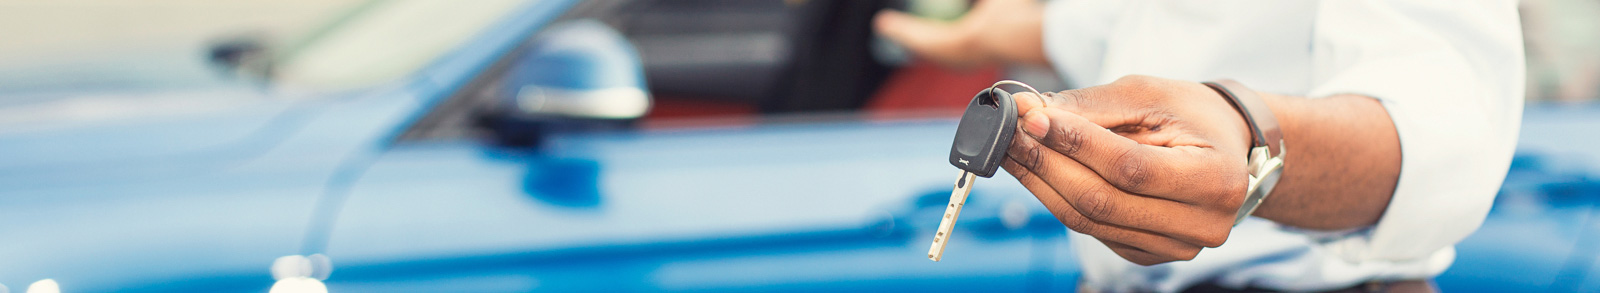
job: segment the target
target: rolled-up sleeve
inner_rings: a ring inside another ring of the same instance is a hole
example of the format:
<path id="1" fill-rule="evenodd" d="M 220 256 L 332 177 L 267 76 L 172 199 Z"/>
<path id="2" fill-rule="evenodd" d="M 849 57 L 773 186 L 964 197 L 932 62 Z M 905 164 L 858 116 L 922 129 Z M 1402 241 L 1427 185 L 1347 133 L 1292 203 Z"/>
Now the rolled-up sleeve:
<path id="1" fill-rule="evenodd" d="M 1315 24 L 1312 48 L 1314 67 L 1312 98 L 1338 94 L 1359 94 L 1379 99 L 1395 124 L 1402 150 L 1401 172 L 1393 198 L 1379 222 L 1370 229 L 1322 243 L 1350 263 L 1375 260 L 1394 261 L 1450 262 L 1454 245 L 1479 227 L 1487 214 L 1510 164 L 1520 123 L 1524 91 L 1524 59 L 1516 1 L 1322 1 Z"/>

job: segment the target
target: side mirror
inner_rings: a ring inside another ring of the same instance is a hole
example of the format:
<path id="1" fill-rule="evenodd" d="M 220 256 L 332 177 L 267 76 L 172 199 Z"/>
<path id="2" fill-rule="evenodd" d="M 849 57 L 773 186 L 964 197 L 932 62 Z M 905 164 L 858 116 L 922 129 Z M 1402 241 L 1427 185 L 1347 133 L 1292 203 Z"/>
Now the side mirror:
<path id="1" fill-rule="evenodd" d="M 645 85 L 642 64 L 636 49 L 618 32 L 603 23 L 593 20 L 579 20 L 555 25 L 533 38 L 509 70 L 502 81 L 501 96 L 508 99 L 501 104 L 510 106 L 516 115 L 541 118 L 562 118 L 620 120 L 634 119 L 643 116 L 651 106 L 650 97 Z"/>
<path id="2" fill-rule="evenodd" d="M 207 59 L 213 66 L 223 73 L 231 77 L 240 77 L 262 79 L 267 77 L 271 57 L 266 40 L 261 34 L 248 33 L 227 36 L 209 42 L 207 50 Z"/>

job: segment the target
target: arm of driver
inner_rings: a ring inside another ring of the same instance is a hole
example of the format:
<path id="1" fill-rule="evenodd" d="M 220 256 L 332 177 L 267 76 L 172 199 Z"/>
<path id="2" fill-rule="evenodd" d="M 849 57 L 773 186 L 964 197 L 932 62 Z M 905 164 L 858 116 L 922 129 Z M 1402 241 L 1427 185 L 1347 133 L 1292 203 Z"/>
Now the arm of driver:
<path id="1" fill-rule="evenodd" d="M 1308 95 L 1315 97 L 1354 93 L 1379 100 L 1392 121 L 1403 156 L 1395 190 L 1378 223 L 1369 231 L 1327 241 L 1325 246 L 1349 261 L 1377 260 L 1437 262 L 1451 254 L 1445 250 L 1477 229 L 1487 214 L 1514 151 L 1523 98 L 1523 53 L 1515 0 L 1462 3 L 1423 3 L 1419 1 L 1321 1 L 1313 46 L 1314 63 L 1321 77 Z M 1296 142 L 1287 141 L 1292 158 Z"/>

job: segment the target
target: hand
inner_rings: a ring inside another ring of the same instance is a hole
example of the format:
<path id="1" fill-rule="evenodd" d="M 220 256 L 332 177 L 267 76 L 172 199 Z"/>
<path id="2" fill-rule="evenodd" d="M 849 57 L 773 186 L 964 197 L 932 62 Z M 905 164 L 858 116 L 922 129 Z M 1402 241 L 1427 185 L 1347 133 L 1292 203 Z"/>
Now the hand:
<path id="1" fill-rule="evenodd" d="M 1019 113 L 1025 113 L 1017 126 L 1027 134 L 1015 136 L 1003 167 L 1022 182 L 1063 224 L 1075 231 L 1095 237 L 1123 258 L 1144 266 L 1194 258 L 1203 247 L 1218 247 L 1227 240 L 1248 184 L 1247 155 L 1252 136 L 1241 115 L 1220 95 L 1201 83 L 1140 76 L 1127 76 L 1107 85 L 1048 94 L 1042 99 L 1050 104 L 1043 108 L 1039 97 L 1030 93 L 1017 94 Z"/>
<path id="2" fill-rule="evenodd" d="M 888 10 L 880 11 L 874 21 L 875 30 L 880 34 L 919 55 L 948 66 L 965 67 L 977 66 L 995 62 L 1008 62 L 1047 65 L 1042 46 L 1042 4 L 1035 0 L 986 0 L 977 2 L 967 14 L 954 23 L 925 19 L 899 12 Z"/>

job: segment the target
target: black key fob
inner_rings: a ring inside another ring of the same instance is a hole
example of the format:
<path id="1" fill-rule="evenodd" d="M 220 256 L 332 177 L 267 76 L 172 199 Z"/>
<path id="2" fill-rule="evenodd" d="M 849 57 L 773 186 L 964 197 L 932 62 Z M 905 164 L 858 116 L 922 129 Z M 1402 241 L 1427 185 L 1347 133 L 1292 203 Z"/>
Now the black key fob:
<path id="1" fill-rule="evenodd" d="M 958 168 L 985 178 L 992 177 L 999 167 L 1005 156 L 1016 130 L 1018 115 L 1015 101 L 1010 93 L 991 87 L 977 94 L 968 105 L 959 123 L 950 154 L 949 162 Z"/>

